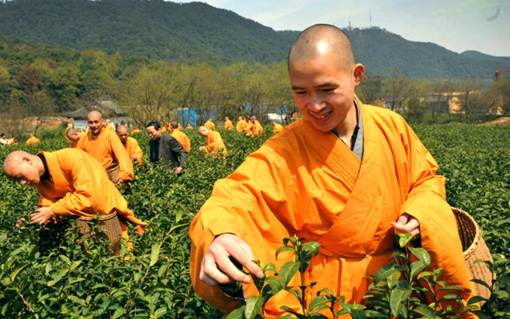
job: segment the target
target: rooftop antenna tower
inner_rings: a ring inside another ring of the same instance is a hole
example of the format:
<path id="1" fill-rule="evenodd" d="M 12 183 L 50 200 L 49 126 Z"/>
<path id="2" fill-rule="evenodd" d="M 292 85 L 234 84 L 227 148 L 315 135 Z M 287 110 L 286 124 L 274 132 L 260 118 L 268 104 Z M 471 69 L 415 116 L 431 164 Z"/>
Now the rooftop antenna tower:
<path id="1" fill-rule="evenodd" d="M 352 29 L 350 17 L 349 18 L 349 25 L 348 30 L 351 31 L 352 31 Z"/>

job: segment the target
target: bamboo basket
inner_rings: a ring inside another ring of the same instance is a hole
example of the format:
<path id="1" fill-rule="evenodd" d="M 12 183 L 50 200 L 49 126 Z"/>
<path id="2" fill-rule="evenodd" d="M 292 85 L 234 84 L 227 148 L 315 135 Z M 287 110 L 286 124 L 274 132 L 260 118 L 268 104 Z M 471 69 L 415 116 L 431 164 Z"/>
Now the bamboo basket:
<path id="1" fill-rule="evenodd" d="M 120 169 L 118 164 L 113 164 L 106 167 L 106 171 L 111 181 L 115 183 L 119 177 Z"/>
<path id="2" fill-rule="evenodd" d="M 456 218 L 459 234 L 461 240 L 465 262 L 473 279 L 479 279 L 485 282 L 490 286 L 492 285 L 492 274 L 485 263 L 481 262 L 474 264 L 474 261 L 478 259 L 493 261 L 492 255 L 482 237 L 481 230 L 479 226 L 473 218 L 467 213 L 457 208 L 452 207 L 452 210 Z M 490 297 L 490 291 L 482 285 L 475 283 L 477 295 L 481 296 L 487 299 Z"/>
<path id="3" fill-rule="evenodd" d="M 121 238 L 122 232 L 119 220 L 116 211 L 114 211 L 107 215 L 101 215 L 99 218 L 99 226 L 103 229 L 107 229 L 107 231 L 95 232 L 91 232 L 88 222 L 97 217 L 80 217 L 77 225 L 79 232 L 83 235 L 79 242 L 79 244 L 83 243 L 89 236 L 93 236 L 94 240 L 97 241 L 102 237 L 112 243 L 108 247 L 112 252 L 112 254 L 117 254 L 120 249 Z M 88 247 L 85 247 L 85 250 L 88 250 Z"/>

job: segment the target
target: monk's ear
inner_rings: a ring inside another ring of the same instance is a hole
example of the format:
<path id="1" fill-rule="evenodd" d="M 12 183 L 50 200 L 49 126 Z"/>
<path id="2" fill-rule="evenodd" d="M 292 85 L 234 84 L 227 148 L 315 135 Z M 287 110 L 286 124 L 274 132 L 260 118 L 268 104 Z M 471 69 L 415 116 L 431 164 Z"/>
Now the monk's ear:
<path id="1" fill-rule="evenodd" d="M 364 71 L 364 66 L 361 64 L 359 63 L 355 65 L 353 70 L 354 82 L 355 86 L 359 85 L 363 79 L 365 70 Z"/>

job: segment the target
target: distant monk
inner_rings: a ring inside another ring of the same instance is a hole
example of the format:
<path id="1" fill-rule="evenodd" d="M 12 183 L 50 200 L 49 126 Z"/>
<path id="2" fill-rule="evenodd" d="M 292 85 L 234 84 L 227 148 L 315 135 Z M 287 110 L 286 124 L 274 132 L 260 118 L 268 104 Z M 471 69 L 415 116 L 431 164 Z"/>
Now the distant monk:
<path id="1" fill-rule="evenodd" d="M 191 149 L 191 144 L 190 140 L 185 133 L 178 129 L 180 125 L 177 121 L 173 121 L 171 124 L 172 130 L 173 128 L 171 136 L 175 138 L 181 145 L 186 151 L 189 155 L 189 153 Z"/>
<path id="2" fill-rule="evenodd" d="M 64 133 L 65 133 L 65 137 L 68 141 L 69 137 L 68 139 L 68 135 L 67 133 L 69 129 L 73 128 L 73 124 L 72 123 L 68 123 Z"/>
<path id="3" fill-rule="evenodd" d="M 242 116 L 241 115 L 238 119 L 238 121 L 236 125 L 236 132 L 244 132 L 245 126 L 246 126 L 246 122 L 244 120 Z"/>
<path id="4" fill-rule="evenodd" d="M 71 141 L 70 149 L 71 148 L 76 148 L 79 141 L 81 137 L 81 132 L 71 127 L 66 130 L 66 138 Z"/>
<path id="5" fill-rule="evenodd" d="M 133 135 L 141 133 L 141 130 L 139 129 L 134 129 L 133 131 L 132 129 L 131 135 Z"/>
<path id="6" fill-rule="evenodd" d="M 177 130 L 181 131 L 185 130 L 184 129 L 180 124 L 179 122 L 178 124 L 178 126 Z"/>
<path id="7" fill-rule="evenodd" d="M 245 117 L 245 123 L 246 123 L 244 127 L 244 132 L 247 133 L 252 130 L 250 129 L 252 128 L 253 124 L 251 121 L 251 117 L 247 115 Z"/>
<path id="8" fill-rule="evenodd" d="M 205 126 L 201 126 L 198 130 L 198 132 L 201 136 L 206 137 L 206 146 L 201 146 L 198 150 L 208 152 L 206 153 L 216 155 L 214 154 L 220 153 L 225 156 L 227 155 L 227 150 L 224 143 L 222 138 L 219 132 L 208 130 Z"/>
<path id="9" fill-rule="evenodd" d="M 161 133 L 169 133 L 173 131 L 171 124 L 168 121 L 165 126 L 166 127 L 163 127 L 161 131 L 163 132 Z"/>
<path id="10" fill-rule="evenodd" d="M 248 131 L 246 135 L 248 136 L 255 137 L 260 137 L 263 135 L 264 131 L 263 127 L 261 125 L 254 115 L 253 117 L 252 115 L 251 120 L 252 126 L 250 130 Z"/>
<path id="11" fill-rule="evenodd" d="M 123 125 L 117 126 L 116 132 L 121 142 L 124 146 L 126 150 L 132 161 L 137 161 L 141 166 L 142 164 L 143 152 L 140 147 L 136 139 L 132 138 L 133 137 L 128 137 L 129 133 L 127 126 Z"/>
<path id="12" fill-rule="evenodd" d="M 33 134 L 32 133 L 29 139 L 27 139 L 26 144 L 29 145 L 34 145 L 40 142 L 40 140 Z"/>
<path id="13" fill-rule="evenodd" d="M 232 121 L 230 121 L 228 117 L 229 116 L 225 117 L 224 129 L 227 130 L 228 130 L 232 131 L 233 129 L 233 125 Z"/>
<path id="14" fill-rule="evenodd" d="M 192 125 L 188 123 L 187 127 L 185 128 L 188 130 L 192 130 L 193 128 L 193 126 L 190 126 Z"/>
<path id="15" fill-rule="evenodd" d="M 67 148 L 51 152 L 40 152 L 36 156 L 23 151 L 14 151 L 7 156 L 3 165 L 3 171 L 8 178 L 25 185 L 31 185 L 35 186 L 39 195 L 38 208 L 37 212 L 31 215 L 31 223 L 38 222 L 43 224 L 54 216 L 65 216 L 92 217 L 96 215 L 107 215 L 117 212 L 123 238 L 129 241 L 127 221 L 133 223 L 138 234 L 142 235 L 147 224 L 137 219 L 129 208 L 127 202 L 117 189 L 109 180 L 104 168 L 92 156 L 80 150 Z M 23 220 L 19 220 L 18 225 L 22 224 Z"/>
<path id="16" fill-rule="evenodd" d="M 204 127 L 208 129 L 209 130 L 215 130 L 215 125 L 210 118 L 209 118 L 207 122 L 204 125 Z"/>
<path id="17" fill-rule="evenodd" d="M 109 130 L 114 131 L 115 131 L 115 126 L 114 128 L 113 124 L 111 124 L 109 119 L 107 119 L 107 120 L 103 122 L 103 126 Z"/>
<path id="18" fill-rule="evenodd" d="M 274 121 L 273 122 L 273 133 L 276 134 L 280 132 L 283 128 L 283 126 L 279 124 Z"/>
<path id="19" fill-rule="evenodd" d="M 118 165 L 118 177 L 113 176 L 116 174 L 111 174 L 112 180 L 116 185 L 129 181 L 132 181 L 134 176 L 133 166 L 130 158 L 115 132 L 108 129 L 103 129 L 103 121 L 101 113 L 97 111 L 91 111 L 88 116 L 88 124 L 90 129 L 85 135 L 81 137 L 76 148 L 81 149 L 93 156 L 97 160 L 98 160 L 107 171 L 110 171 Z"/>

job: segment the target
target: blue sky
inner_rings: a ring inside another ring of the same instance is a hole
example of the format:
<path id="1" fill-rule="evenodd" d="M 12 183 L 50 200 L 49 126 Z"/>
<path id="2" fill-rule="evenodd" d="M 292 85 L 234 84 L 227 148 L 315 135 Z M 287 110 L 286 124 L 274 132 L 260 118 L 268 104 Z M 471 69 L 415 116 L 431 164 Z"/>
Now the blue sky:
<path id="1" fill-rule="evenodd" d="M 242 16 L 253 20 L 277 30 L 296 30 L 300 31 L 316 23 L 328 23 L 343 28 L 348 26 L 350 20 L 353 27 L 362 27 L 377 26 L 399 35 L 410 41 L 429 42 L 435 43 L 452 51 L 460 53 L 467 50 L 475 50 L 488 54 L 498 56 L 510 56 L 510 0 L 200 0 L 215 7 L 233 11 Z M 174 2 L 192 2 L 179 0 Z"/>

